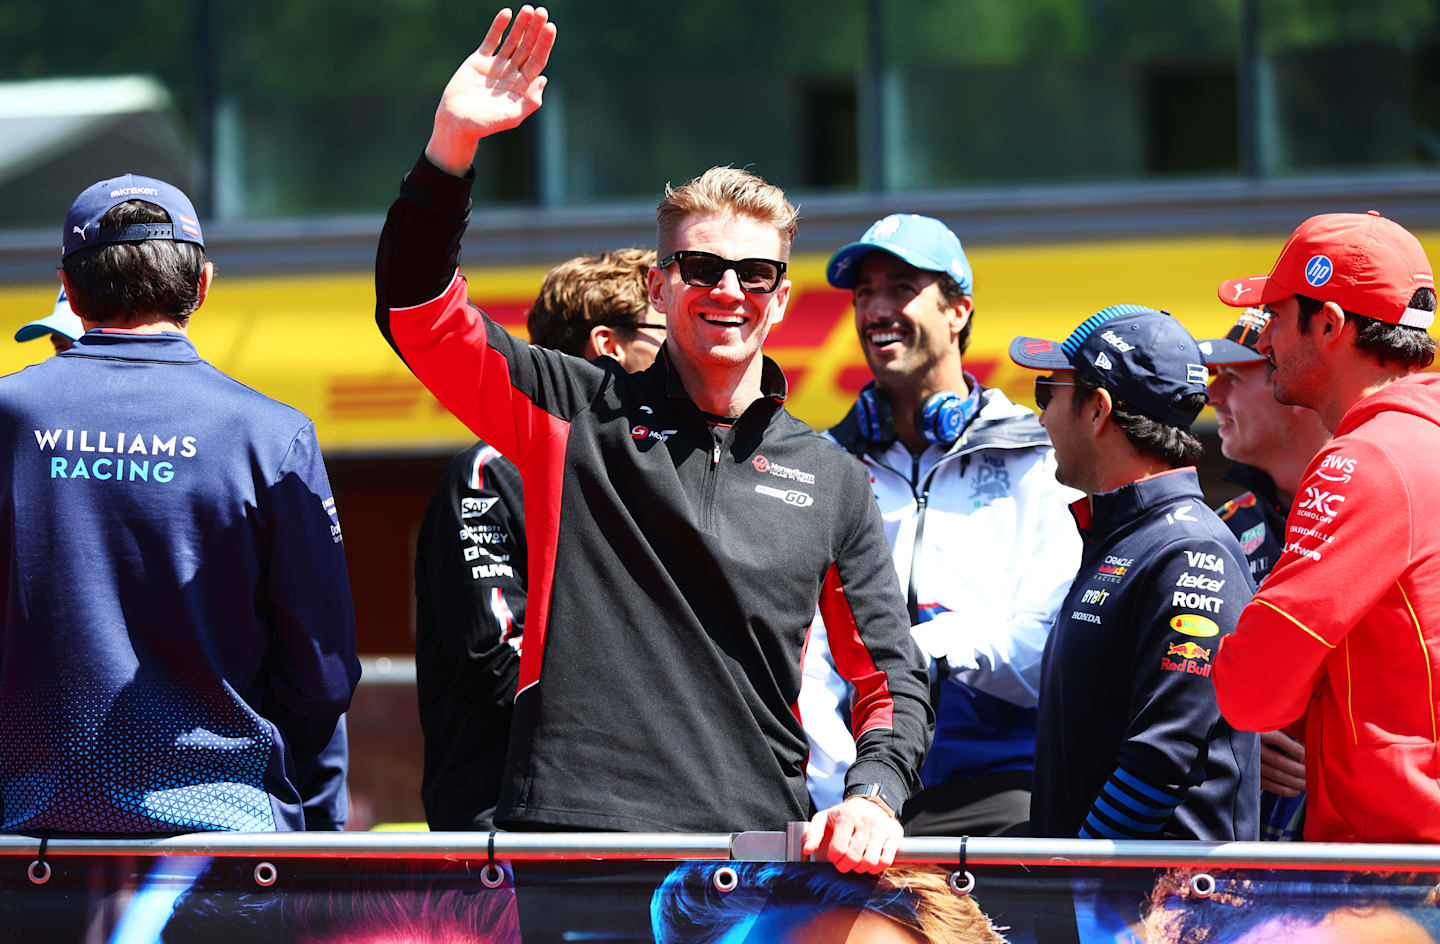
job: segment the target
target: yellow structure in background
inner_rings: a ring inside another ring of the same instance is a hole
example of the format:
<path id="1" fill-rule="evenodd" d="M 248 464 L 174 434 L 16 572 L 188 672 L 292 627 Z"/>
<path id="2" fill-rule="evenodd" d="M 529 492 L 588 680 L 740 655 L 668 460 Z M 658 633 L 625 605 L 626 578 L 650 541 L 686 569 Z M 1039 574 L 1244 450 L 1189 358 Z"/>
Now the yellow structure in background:
<path id="1" fill-rule="evenodd" d="M 307 413 L 315 421 L 321 445 L 328 451 L 453 450 L 471 441 L 471 435 L 432 399 L 385 344 L 373 322 L 373 282 L 371 273 L 314 276 L 226 277 L 223 259 L 211 299 L 193 321 L 191 335 L 203 356 L 228 374 Z M 1283 243 L 1285 233 L 1258 238 L 1207 238 L 984 247 L 969 252 L 976 275 L 976 324 L 966 366 L 988 385 L 1001 387 L 1015 400 L 1031 404 L 1032 372 L 1014 366 L 1006 355 L 1010 339 L 1019 333 L 1061 340 L 1082 319 L 1111 304 L 1134 303 L 1171 310 L 1197 337 L 1222 336 L 1234 320 L 1234 311 L 1219 304 L 1214 290 L 1221 279 L 1266 273 Z M 848 294 L 828 287 L 824 279 L 825 255 L 793 258 L 790 313 L 766 346 L 791 379 L 790 407 L 796 415 L 821 430 L 841 419 L 868 373 L 858 347 Z M 47 357 L 50 344 L 7 342 L 17 327 L 50 311 L 56 290 L 54 281 L 0 289 L 0 373 L 9 373 Z M 523 318 L 546 267 L 469 268 L 470 298 L 522 335 Z M 1440 245 L 1440 231 L 1418 234 L 1433 258 Z"/>

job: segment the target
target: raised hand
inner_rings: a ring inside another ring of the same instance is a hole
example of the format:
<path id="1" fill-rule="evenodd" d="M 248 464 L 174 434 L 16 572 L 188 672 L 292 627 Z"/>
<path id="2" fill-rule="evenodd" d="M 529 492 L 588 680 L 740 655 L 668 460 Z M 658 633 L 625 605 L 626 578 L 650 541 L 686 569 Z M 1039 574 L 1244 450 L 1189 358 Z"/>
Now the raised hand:
<path id="1" fill-rule="evenodd" d="M 480 46 L 461 65 L 448 82 L 436 112 L 434 127 L 425 155 L 438 167 L 457 176 L 464 175 L 473 161 L 478 139 L 517 126 L 540 106 L 547 79 L 542 75 L 557 34 L 554 24 L 548 22 L 547 9 L 522 6 L 506 36 L 506 27 L 511 25 L 512 10 L 503 8 L 495 17 Z"/>

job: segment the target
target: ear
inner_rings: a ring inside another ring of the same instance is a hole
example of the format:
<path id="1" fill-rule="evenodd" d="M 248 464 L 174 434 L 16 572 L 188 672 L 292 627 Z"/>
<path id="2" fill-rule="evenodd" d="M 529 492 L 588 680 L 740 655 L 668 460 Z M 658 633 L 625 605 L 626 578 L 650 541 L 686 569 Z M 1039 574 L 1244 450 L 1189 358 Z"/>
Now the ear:
<path id="1" fill-rule="evenodd" d="M 664 297 L 664 290 L 666 283 L 665 271 L 652 265 L 647 272 L 647 289 L 650 306 L 656 311 L 663 314 L 668 314 Z"/>
<path id="2" fill-rule="evenodd" d="M 963 297 L 954 305 L 948 307 L 950 324 L 953 337 L 952 340 L 957 339 L 968 323 L 973 311 L 973 300 L 969 295 Z"/>
<path id="3" fill-rule="evenodd" d="M 57 273 L 72 311 L 83 320 L 84 314 L 76 305 L 75 301 L 68 278 L 63 268 L 57 268 Z"/>
<path id="4" fill-rule="evenodd" d="M 592 359 L 598 356 L 609 356 L 617 360 L 621 360 L 621 347 L 619 341 L 619 334 L 613 327 L 606 325 L 595 325 L 590 330 L 587 345 L 586 359 Z"/>
<path id="5" fill-rule="evenodd" d="M 207 260 L 204 264 L 199 283 L 197 287 L 197 310 L 203 305 L 207 297 L 213 282 L 214 268 L 212 261 Z"/>
<path id="6" fill-rule="evenodd" d="M 1110 424 L 1110 419 L 1113 412 L 1113 398 L 1108 390 L 1102 387 L 1096 391 L 1085 410 L 1090 420 L 1093 435 L 1097 438 L 1103 434 Z"/>
<path id="7" fill-rule="evenodd" d="M 1354 327 L 1345 317 L 1343 308 L 1335 302 L 1325 302 L 1321 310 L 1312 318 L 1311 331 L 1317 335 L 1321 347 L 1330 347 L 1339 342 L 1347 324 Z"/>
<path id="8" fill-rule="evenodd" d="M 771 327 L 782 321 L 787 309 L 791 286 L 790 280 L 786 279 L 781 282 L 776 291 L 774 301 L 775 307 L 769 322 Z"/>

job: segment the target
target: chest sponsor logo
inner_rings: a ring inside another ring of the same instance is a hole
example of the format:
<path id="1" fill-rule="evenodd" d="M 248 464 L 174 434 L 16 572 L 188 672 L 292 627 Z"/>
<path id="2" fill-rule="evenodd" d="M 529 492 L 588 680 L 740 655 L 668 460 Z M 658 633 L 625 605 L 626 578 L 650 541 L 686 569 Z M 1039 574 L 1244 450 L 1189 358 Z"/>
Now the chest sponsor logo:
<path id="1" fill-rule="evenodd" d="M 1212 650 L 1204 648 L 1193 642 L 1187 642 L 1171 645 L 1161 660 L 1161 669 L 1165 671 L 1179 672 L 1207 677 L 1211 675 L 1212 668 L 1209 662 Z"/>
<path id="2" fill-rule="evenodd" d="M 1221 520 L 1227 520 L 1239 510 L 1245 508 L 1254 507 L 1257 503 L 1257 497 L 1252 493 L 1247 493 L 1225 503 L 1217 512 Z"/>
<path id="3" fill-rule="evenodd" d="M 659 430 L 650 428 L 644 425 L 637 425 L 632 429 L 631 434 L 632 438 L 638 441 L 649 439 L 657 440 L 663 443 L 667 441 L 669 436 L 674 434 L 678 431 L 674 429 Z"/>
<path id="4" fill-rule="evenodd" d="M 1325 456 L 1316 472 L 1317 476 L 1329 482 L 1346 483 L 1350 481 L 1356 469 L 1357 460 L 1336 454 Z"/>
<path id="5" fill-rule="evenodd" d="M 802 508 L 811 506 L 814 500 L 812 496 L 802 491 L 780 489 L 760 484 L 755 486 L 755 491 L 761 494 L 781 499 L 787 504 Z"/>
<path id="6" fill-rule="evenodd" d="M 1098 615 L 1084 611 L 1078 610 L 1074 610 L 1070 615 L 1070 620 L 1081 621 L 1099 625 L 1101 621 Z"/>
<path id="7" fill-rule="evenodd" d="M 972 491 L 969 496 L 976 508 L 1004 498 L 1010 494 L 1010 477 L 1004 459 L 982 452 L 980 456 L 981 462 L 976 468 L 976 473 L 972 486 Z"/>
<path id="8" fill-rule="evenodd" d="M 1181 506 L 1172 512 L 1166 514 L 1167 523 L 1173 524 L 1178 521 L 1185 522 L 1195 522 L 1197 519 L 1190 513 L 1194 506 L 1190 504 L 1186 504 Z"/>
<path id="9" fill-rule="evenodd" d="M 1177 578 L 1174 586 L 1214 593 L 1220 591 L 1225 584 L 1225 580 L 1209 577 L 1202 574 L 1185 572 Z"/>
<path id="10" fill-rule="evenodd" d="M 1265 526 L 1263 522 L 1246 530 L 1240 535 L 1239 540 L 1242 550 L 1247 556 L 1251 554 L 1263 544 L 1265 537 Z"/>
<path id="11" fill-rule="evenodd" d="M 1185 609 L 1200 610 L 1205 612 L 1218 613 L 1224 602 L 1222 598 L 1198 593 L 1179 591 L 1173 591 L 1172 596 L 1172 606 Z"/>
<path id="12" fill-rule="evenodd" d="M 1081 602 L 1085 604 L 1099 605 L 1104 604 L 1111 591 L 1104 589 L 1087 589 L 1083 593 Z"/>
<path id="13" fill-rule="evenodd" d="M 1293 552 L 1311 560 L 1318 561 L 1322 559 L 1322 553 L 1317 549 L 1309 548 L 1302 545 L 1298 542 L 1289 542 L 1285 548 L 1285 552 Z"/>
<path id="14" fill-rule="evenodd" d="M 1185 551 L 1188 566 L 1203 569 L 1222 574 L 1225 572 L 1225 562 L 1223 556 L 1201 552 Z"/>
<path id="15" fill-rule="evenodd" d="M 784 479 L 811 485 L 815 484 L 816 480 L 813 474 L 805 471 L 772 463 L 768 458 L 758 453 L 751 462 L 757 472 Z"/>
<path id="16" fill-rule="evenodd" d="M 1107 555 L 1096 571 L 1096 578 L 1117 583 L 1124 579 L 1135 559 Z"/>
<path id="17" fill-rule="evenodd" d="M 461 542 L 472 542 L 476 544 L 506 544 L 510 539 L 508 532 L 498 525 L 464 525 L 459 529 L 458 536 Z"/>
<path id="18" fill-rule="evenodd" d="M 463 547 L 462 551 L 464 560 L 468 562 L 479 560 L 482 556 L 498 563 L 504 563 L 510 560 L 510 554 L 498 554 L 481 545 L 474 544 Z"/>
<path id="19" fill-rule="evenodd" d="M 470 497 L 461 498 L 461 518 L 483 517 L 499 501 L 498 497 L 486 497 L 482 498 Z"/>
<path id="20" fill-rule="evenodd" d="M 1305 490 L 1306 497 L 1299 507 L 1299 512 L 1310 512 L 1306 517 L 1324 516 L 1329 519 L 1338 514 L 1338 505 L 1346 500 L 1345 496 L 1323 489 L 1308 485 Z"/>
<path id="21" fill-rule="evenodd" d="M 1208 618 L 1194 614 L 1181 614 L 1172 618 L 1169 625 L 1175 631 L 1185 635 L 1204 638 L 1217 636 L 1220 630 L 1216 623 Z"/>

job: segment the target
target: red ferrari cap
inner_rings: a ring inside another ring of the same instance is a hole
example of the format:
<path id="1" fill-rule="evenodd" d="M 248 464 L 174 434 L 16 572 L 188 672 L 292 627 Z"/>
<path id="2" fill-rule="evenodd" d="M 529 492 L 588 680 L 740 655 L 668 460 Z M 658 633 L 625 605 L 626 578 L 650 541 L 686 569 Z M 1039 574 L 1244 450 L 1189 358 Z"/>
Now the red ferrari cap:
<path id="1" fill-rule="evenodd" d="M 1435 287 L 1431 265 L 1418 240 L 1402 226 L 1372 210 L 1367 213 L 1339 213 L 1319 215 L 1309 218 L 1292 233 L 1269 275 L 1221 282 L 1218 290 L 1219 300 L 1232 307 L 1259 307 L 1297 294 L 1340 305 L 1344 310 L 1392 324 L 1429 328 L 1435 319 L 1435 312 L 1409 308 L 1409 303 L 1417 289 Z"/>

